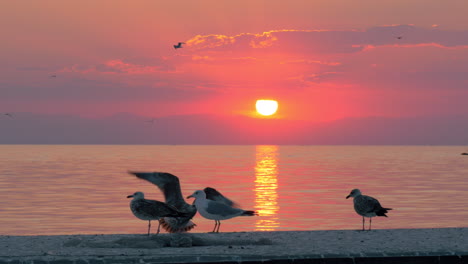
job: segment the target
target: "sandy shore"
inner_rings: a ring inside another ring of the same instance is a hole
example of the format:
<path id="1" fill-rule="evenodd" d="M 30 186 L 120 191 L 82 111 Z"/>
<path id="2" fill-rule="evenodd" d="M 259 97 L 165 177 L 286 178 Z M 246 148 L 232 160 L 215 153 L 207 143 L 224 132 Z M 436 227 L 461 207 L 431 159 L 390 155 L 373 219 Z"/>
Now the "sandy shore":
<path id="1" fill-rule="evenodd" d="M 297 259 L 312 258 L 345 257 L 425 256 L 438 255 L 468 255 L 468 228 L 444 228 L 442 229 L 402 229 L 363 231 L 342 230 L 336 231 L 302 231 L 218 233 L 159 234 L 148 237 L 142 234 L 134 235 L 74 235 L 52 236 L 0 236 L 0 262 L 8 263 L 14 260 L 26 261 L 31 260 L 55 261 L 64 259 L 73 261 L 82 260 L 86 263 L 92 263 L 88 260 L 105 259 L 123 260 L 132 259 L 131 263 L 145 263 L 145 259 L 151 259 L 152 263 L 163 262 L 186 262 L 237 261 L 275 259 Z"/>

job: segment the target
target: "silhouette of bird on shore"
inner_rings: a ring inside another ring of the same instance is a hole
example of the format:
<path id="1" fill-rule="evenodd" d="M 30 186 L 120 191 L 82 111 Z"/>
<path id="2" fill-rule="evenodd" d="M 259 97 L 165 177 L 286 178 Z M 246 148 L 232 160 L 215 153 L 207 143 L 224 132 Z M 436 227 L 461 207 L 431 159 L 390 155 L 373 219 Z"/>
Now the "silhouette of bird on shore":
<path id="1" fill-rule="evenodd" d="M 128 195 L 127 198 L 134 198 L 130 203 L 130 208 L 133 214 L 138 218 L 142 220 L 148 220 L 148 237 L 150 234 L 151 224 L 151 220 L 158 220 L 163 217 L 183 217 L 187 215 L 178 211 L 173 207 L 157 200 L 153 200 L 145 199 L 143 192 L 136 192 L 132 195 Z M 159 222 L 157 233 L 158 235 L 160 231 L 161 222 Z"/>
<path id="2" fill-rule="evenodd" d="M 13 114 L 9 113 L 4 113 L 4 115 L 9 117 L 12 118 L 13 118 Z"/>
<path id="3" fill-rule="evenodd" d="M 225 220 L 233 218 L 239 216 L 250 216 L 259 215 L 254 211 L 241 209 L 232 207 L 224 203 L 207 199 L 205 191 L 197 190 L 191 195 L 186 198 L 196 198 L 194 203 L 200 215 L 207 219 L 215 220 L 215 224 L 214 228 L 212 232 L 218 233 L 221 224 L 220 220 Z"/>
<path id="4" fill-rule="evenodd" d="M 177 49 L 182 48 L 182 44 L 186 44 L 183 42 L 178 42 L 178 44 L 177 45 L 173 45 L 174 48 Z"/>
<path id="5" fill-rule="evenodd" d="M 387 217 L 388 210 L 393 210 L 390 208 L 383 208 L 380 204 L 378 200 L 370 196 L 362 195 L 360 189 L 353 189 L 349 195 L 345 198 L 354 197 L 354 208 L 357 214 L 361 215 L 363 218 L 363 231 L 366 229 L 364 228 L 365 222 L 365 217 L 370 218 L 369 230 L 371 230 L 372 217 L 379 216 L 383 216 Z"/>

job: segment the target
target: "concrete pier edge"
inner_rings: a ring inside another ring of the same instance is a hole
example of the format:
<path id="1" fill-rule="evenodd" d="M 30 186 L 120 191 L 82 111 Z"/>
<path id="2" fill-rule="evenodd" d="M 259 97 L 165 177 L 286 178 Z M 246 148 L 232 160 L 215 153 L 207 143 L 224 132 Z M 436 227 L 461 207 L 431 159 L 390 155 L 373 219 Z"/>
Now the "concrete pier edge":
<path id="1" fill-rule="evenodd" d="M 297 256 L 265 256 L 261 257 L 253 256 L 194 256 L 172 257 L 150 256 L 138 257 L 132 256 L 128 257 L 122 256 L 101 256 L 81 258 L 58 256 L 52 259 L 18 258 L 0 258 L 0 264 L 158 264 L 162 263 L 181 264 L 193 263 L 200 264 L 216 263 L 231 264 L 238 264 L 242 263 L 249 264 L 327 264 L 369 264 L 373 263 L 386 264 L 468 264 L 468 251 L 461 253 L 439 253 L 435 254 L 431 253 L 423 254 L 395 254 L 395 256 L 388 256 L 372 254 L 371 256 L 360 255 L 360 256 L 329 255 Z"/>
<path id="2" fill-rule="evenodd" d="M 194 263 L 198 264 L 211 263 L 237 264 L 241 263 L 254 264 L 261 263 L 284 264 L 332 264 L 336 263 L 351 264 L 407 264 L 419 263 L 430 264 L 468 264 L 468 228 L 436 228 L 432 229 L 385 229 L 366 232 L 351 230 L 307 231 L 240 232 L 214 234 L 210 233 L 161 234 L 149 237 L 142 234 L 31 236 L 0 236 L 0 264 L 136 264 L 169 263 Z"/>

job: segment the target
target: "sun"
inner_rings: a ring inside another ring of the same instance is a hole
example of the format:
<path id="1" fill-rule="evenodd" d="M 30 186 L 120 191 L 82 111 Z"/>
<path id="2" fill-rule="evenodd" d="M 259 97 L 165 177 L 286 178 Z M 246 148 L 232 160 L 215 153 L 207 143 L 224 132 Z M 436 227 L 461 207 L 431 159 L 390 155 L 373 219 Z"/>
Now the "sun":
<path id="1" fill-rule="evenodd" d="M 276 112 L 278 108 L 278 102 L 274 100 L 270 100 L 260 99 L 256 101 L 256 109 L 259 114 L 266 116 L 270 116 L 276 113 Z"/>

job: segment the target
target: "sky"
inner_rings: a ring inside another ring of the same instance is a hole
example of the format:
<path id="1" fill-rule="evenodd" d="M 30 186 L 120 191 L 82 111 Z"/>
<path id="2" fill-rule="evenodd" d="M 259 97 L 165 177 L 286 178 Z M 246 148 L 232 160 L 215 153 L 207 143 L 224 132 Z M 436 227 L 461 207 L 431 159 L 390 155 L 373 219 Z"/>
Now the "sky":
<path id="1" fill-rule="evenodd" d="M 210 0 L 188 1 L 24 1 L 0 2 L 0 113 L 14 113 L 14 118 L 2 114 L 0 121 L 4 136 L 0 143 L 152 143 L 255 144 L 260 143 L 315 144 L 468 144 L 468 132 L 462 124 L 468 115 L 468 2 L 464 0 L 356 0 L 228 1 Z M 256 99 L 273 99 L 279 102 L 278 113 L 268 119 L 255 114 Z M 110 142 L 106 141 L 105 133 L 124 129 L 123 135 Z M 367 134 L 373 126 L 378 126 L 380 136 L 372 141 Z M 405 138 L 382 132 L 397 129 Z M 167 131 L 192 130 L 197 132 L 179 134 Z M 172 48 L 178 41 L 187 43 L 180 49 Z M 352 133 L 363 136 L 341 139 Z M 68 128 L 70 135 L 56 134 Z M 76 133 L 77 130 L 93 131 L 88 133 Z M 126 126 L 139 127 L 127 131 Z M 333 133 L 337 138 L 326 138 Z M 56 142 L 50 138 L 62 138 Z"/>

